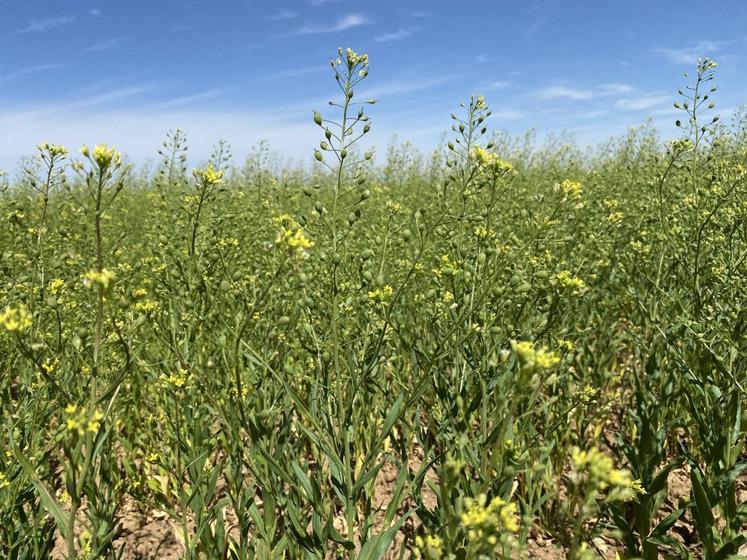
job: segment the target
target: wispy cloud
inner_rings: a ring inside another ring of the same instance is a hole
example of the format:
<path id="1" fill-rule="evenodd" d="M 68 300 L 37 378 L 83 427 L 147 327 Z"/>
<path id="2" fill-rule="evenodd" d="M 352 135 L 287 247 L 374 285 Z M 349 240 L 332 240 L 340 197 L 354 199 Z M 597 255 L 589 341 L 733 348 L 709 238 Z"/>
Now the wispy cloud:
<path id="1" fill-rule="evenodd" d="M 475 62 L 482 64 L 489 62 L 490 58 L 486 55 L 481 53 L 475 56 Z"/>
<path id="2" fill-rule="evenodd" d="M 29 75 L 57 69 L 67 66 L 63 63 L 49 63 L 39 65 L 31 66 L 2 75 L 0 75 L 0 83 L 6 83 Z"/>
<path id="3" fill-rule="evenodd" d="M 98 52 L 107 51 L 112 49 L 123 42 L 124 37 L 114 37 L 92 45 L 83 50 L 86 52 Z"/>
<path id="4" fill-rule="evenodd" d="M 509 87 L 515 84 L 513 83 L 515 82 L 498 80 L 486 84 L 484 89 L 488 90 L 501 89 Z"/>
<path id="5" fill-rule="evenodd" d="M 266 17 L 266 20 L 271 21 L 280 21 L 292 19 L 296 18 L 298 14 L 297 13 L 287 9 L 284 9 L 274 14 L 272 14 Z"/>
<path id="6" fill-rule="evenodd" d="M 417 28 L 401 28 L 394 32 L 382 34 L 375 38 L 375 42 L 389 42 L 396 41 L 408 38 L 412 36 L 417 30 Z"/>
<path id="7" fill-rule="evenodd" d="M 309 2 L 308 2 L 310 6 L 317 7 L 325 5 L 332 3 L 336 3 L 340 1 L 341 0 L 309 0 Z"/>
<path id="8" fill-rule="evenodd" d="M 348 14 L 339 18 L 335 24 L 331 26 L 323 26 L 307 25 L 299 28 L 295 33 L 300 35 L 307 34 L 328 33 L 341 31 L 369 24 L 370 22 L 366 16 L 359 14 Z"/>
<path id="9" fill-rule="evenodd" d="M 93 8 L 88 11 L 88 14 L 94 17 L 99 17 L 102 15 L 102 11 L 101 10 L 97 8 Z"/>
<path id="10" fill-rule="evenodd" d="M 183 106 L 192 106 L 203 101 L 213 100 L 223 94 L 230 90 L 223 88 L 213 89 L 190 95 L 178 97 L 161 102 L 143 106 L 146 109 L 158 109 L 173 108 Z"/>
<path id="11" fill-rule="evenodd" d="M 677 64 L 694 64 L 698 57 L 712 56 L 721 49 L 721 44 L 716 42 L 706 41 L 702 41 L 690 47 L 676 49 L 674 48 L 657 48 L 653 50 L 671 62 Z"/>
<path id="12" fill-rule="evenodd" d="M 73 16 L 61 16 L 59 17 L 52 17 L 39 20 L 31 20 L 26 28 L 19 30 L 18 33 L 42 32 L 74 22 L 77 19 Z"/>
<path id="13" fill-rule="evenodd" d="M 260 80 L 266 80 L 286 78 L 296 77 L 309 74 L 320 73 L 326 70 L 329 70 L 329 64 L 324 66 L 314 66 L 289 69 L 280 71 L 263 76 Z"/>
<path id="14" fill-rule="evenodd" d="M 594 96 L 594 91 L 587 89 L 581 89 L 558 85 L 559 86 L 551 86 L 537 90 L 536 94 L 539 98 L 544 100 L 557 99 L 584 100 L 592 99 Z"/>
<path id="15" fill-rule="evenodd" d="M 593 88 L 580 88 L 561 85 L 557 85 L 541 88 L 535 91 L 535 95 L 542 100 L 558 99 L 579 100 L 589 100 L 601 97 L 629 94 L 634 92 L 635 88 L 626 84 L 616 83 L 609 83 Z"/>
<path id="16" fill-rule="evenodd" d="M 651 94 L 649 95 L 641 95 L 625 99 L 618 100 L 615 104 L 616 108 L 627 110 L 641 110 L 648 109 L 671 101 L 672 97 L 671 95 L 661 94 Z"/>

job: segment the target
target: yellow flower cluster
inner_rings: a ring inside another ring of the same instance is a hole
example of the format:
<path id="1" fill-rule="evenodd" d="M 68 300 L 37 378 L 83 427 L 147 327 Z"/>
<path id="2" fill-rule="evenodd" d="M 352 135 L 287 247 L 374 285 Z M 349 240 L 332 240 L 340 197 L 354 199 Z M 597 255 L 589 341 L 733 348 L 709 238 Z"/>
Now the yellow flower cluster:
<path id="1" fill-rule="evenodd" d="M 50 294 L 54 295 L 58 295 L 60 291 L 61 291 L 65 284 L 65 280 L 57 278 L 59 279 L 54 279 L 48 283 L 48 288 Z"/>
<path id="2" fill-rule="evenodd" d="M 369 58 L 367 54 L 358 54 L 348 47 L 345 52 L 345 58 L 347 62 L 348 66 L 352 68 L 360 64 L 365 67 L 369 65 Z M 338 54 L 342 57 L 342 49 L 338 49 Z"/>
<path id="3" fill-rule="evenodd" d="M 569 291 L 576 296 L 581 296 L 587 291 L 587 287 L 584 281 L 577 277 L 572 275 L 570 271 L 566 270 L 562 270 L 555 275 L 555 284 L 561 288 Z"/>
<path id="4" fill-rule="evenodd" d="M 599 450 L 595 448 L 585 451 L 575 446 L 570 453 L 574 470 L 573 479 L 576 484 L 585 484 L 592 492 L 602 492 L 608 489 L 607 500 L 631 500 L 635 495 L 646 492 L 639 481 L 632 479 L 629 471 L 615 468 L 612 459 L 607 456 Z"/>
<path id="5" fill-rule="evenodd" d="M 582 192 L 582 186 L 580 182 L 572 181 L 567 179 L 556 185 L 555 190 L 561 194 L 564 199 L 575 199 L 579 198 Z"/>
<path id="6" fill-rule="evenodd" d="M 497 175 L 507 174 L 513 172 L 513 165 L 509 162 L 503 160 L 494 153 L 487 150 L 479 146 L 472 149 L 472 157 L 482 169 Z"/>
<path id="7" fill-rule="evenodd" d="M 221 183 L 225 172 L 216 170 L 212 164 L 209 164 L 205 169 L 193 169 L 193 176 L 201 183 L 205 186 L 214 186 Z"/>
<path id="8" fill-rule="evenodd" d="M 68 150 L 65 146 L 54 144 L 45 141 L 40 144 L 36 147 L 42 152 L 48 153 L 52 158 L 59 157 L 63 157 L 68 155 Z"/>
<path id="9" fill-rule="evenodd" d="M 314 242 L 306 237 L 303 228 L 290 229 L 282 227 L 275 242 L 277 246 L 285 248 L 288 252 L 296 256 L 301 256 L 305 254 L 306 250 L 314 246 Z"/>
<path id="10" fill-rule="evenodd" d="M 468 540 L 472 543 L 486 542 L 494 547 L 499 542 L 499 538 L 503 532 L 517 533 L 519 529 L 516 513 L 517 509 L 515 503 L 509 503 L 499 497 L 495 497 L 488 504 L 486 496 L 482 494 L 476 499 L 466 499 L 467 511 L 461 515 L 461 523 L 466 532 Z"/>
<path id="11" fill-rule="evenodd" d="M 1 490 L 8 487 L 10 483 L 7 477 L 4 473 L 0 471 L 0 490 Z"/>
<path id="12" fill-rule="evenodd" d="M 428 535 L 424 537 L 420 536 L 416 537 L 416 547 L 413 552 L 415 559 L 434 560 L 440 560 L 443 556 L 444 551 L 442 539 L 436 535 Z"/>
<path id="13" fill-rule="evenodd" d="M 392 297 L 393 293 L 393 287 L 387 285 L 382 288 L 377 288 L 376 290 L 368 292 L 368 297 L 371 303 L 379 302 L 383 302 L 388 300 Z"/>
<path id="14" fill-rule="evenodd" d="M 32 316 L 24 305 L 22 305 L 15 307 L 8 307 L 0 315 L 0 324 L 7 331 L 20 333 L 26 331 L 32 324 Z"/>
<path id="15" fill-rule="evenodd" d="M 65 408 L 67 430 L 72 433 L 76 433 L 81 437 L 88 433 L 94 434 L 98 432 L 101 421 L 104 416 L 100 411 L 96 410 L 90 414 L 85 410 L 80 409 L 75 405 L 71 404 Z"/>
<path id="16" fill-rule="evenodd" d="M 537 370 L 544 370 L 549 369 L 560 362 L 560 358 L 553 352 L 544 347 L 538 349 L 534 347 L 534 344 L 528 341 L 511 341 L 511 347 L 517 355 L 522 372 L 533 372 Z"/>
<path id="17" fill-rule="evenodd" d="M 108 269 L 103 269 L 100 271 L 89 271 L 84 277 L 83 282 L 86 287 L 90 287 L 94 286 L 105 292 L 109 292 L 113 286 L 116 280 L 116 274 Z"/>
<path id="18" fill-rule="evenodd" d="M 92 152 L 86 144 L 80 150 L 82 155 L 91 159 L 94 161 L 101 171 L 108 169 L 112 164 L 116 167 L 121 165 L 121 153 L 119 152 L 112 146 L 111 147 L 106 144 L 95 145 Z"/>
<path id="19" fill-rule="evenodd" d="M 189 381 L 190 376 L 188 371 L 184 368 L 180 368 L 177 372 L 173 372 L 168 375 L 164 374 L 161 375 L 161 380 L 163 384 L 171 386 L 175 388 L 180 389 L 185 387 Z"/>

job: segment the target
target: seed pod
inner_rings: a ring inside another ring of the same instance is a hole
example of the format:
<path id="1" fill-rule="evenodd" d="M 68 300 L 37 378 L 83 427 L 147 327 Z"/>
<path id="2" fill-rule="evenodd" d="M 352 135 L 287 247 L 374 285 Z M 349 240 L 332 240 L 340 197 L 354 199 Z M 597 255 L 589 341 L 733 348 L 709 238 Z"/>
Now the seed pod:
<path id="1" fill-rule="evenodd" d="M 323 156 L 321 152 L 317 150 L 315 150 L 315 157 L 317 161 L 322 162 L 323 160 Z"/>
<path id="2" fill-rule="evenodd" d="M 320 113 L 315 111 L 313 116 L 314 120 L 315 123 L 320 126 L 322 125 L 322 118 Z"/>

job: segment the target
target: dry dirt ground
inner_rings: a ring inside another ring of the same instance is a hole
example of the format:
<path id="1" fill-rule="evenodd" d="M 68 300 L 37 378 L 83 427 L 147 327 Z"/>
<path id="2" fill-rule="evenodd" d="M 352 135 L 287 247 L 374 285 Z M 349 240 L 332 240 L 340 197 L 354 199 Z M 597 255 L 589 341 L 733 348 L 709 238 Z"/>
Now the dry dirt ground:
<path id="1" fill-rule="evenodd" d="M 177 535 L 178 529 L 166 513 L 158 511 L 142 511 L 133 501 L 126 501 L 121 510 L 120 519 L 124 532 L 117 542 L 118 547 L 124 545 L 123 560 L 179 560 L 183 550 Z M 540 560 L 563 560 L 567 552 L 548 535 L 534 530 L 527 544 L 525 558 Z M 690 479 L 687 466 L 671 472 L 669 479 L 669 494 L 664 506 L 665 514 L 676 508 L 681 501 L 688 498 L 690 493 Z M 377 493 L 376 505 L 385 507 L 391 498 L 391 493 L 397 476 L 396 467 L 389 466 L 381 471 L 376 483 Z M 676 537 L 699 558 L 699 553 L 696 534 L 689 518 L 685 517 L 678 522 L 673 531 Z M 402 530 L 387 556 L 387 560 L 400 558 L 401 548 L 407 534 L 417 531 L 418 521 L 412 518 Z M 619 549 L 615 541 L 599 538 L 593 543 L 600 556 L 606 560 L 614 560 Z M 63 544 L 59 541 L 52 558 L 64 560 Z M 741 480 L 740 503 L 747 499 L 747 480 Z M 425 501 L 429 508 L 436 505 L 436 496 L 427 490 Z"/>

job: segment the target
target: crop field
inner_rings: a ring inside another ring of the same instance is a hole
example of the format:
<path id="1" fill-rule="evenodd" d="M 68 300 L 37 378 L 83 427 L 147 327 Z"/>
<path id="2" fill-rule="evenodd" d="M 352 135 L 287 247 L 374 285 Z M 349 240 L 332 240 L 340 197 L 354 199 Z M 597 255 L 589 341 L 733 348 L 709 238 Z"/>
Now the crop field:
<path id="1" fill-rule="evenodd" d="M 381 162 L 365 150 L 373 101 L 356 96 L 369 71 L 368 56 L 340 48 L 330 63 L 330 103 L 307 120 L 320 136 L 309 167 L 281 166 L 262 143 L 244 165 L 236 163 L 226 142 L 219 143 L 209 161 L 192 171 L 184 132 L 170 132 L 151 171 L 133 166 L 111 145 L 65 147 L 44 141 L 21 173 L 0 178 L 0 559 L 425 559 L 726 559 L 747 557 L 747 468 L 745 400 L 747 373 L 747 116 L 718 119 L 717 63 L 704 57 L 670 98 L 679 112 L 680 139 L 664 141 L 647 125 L 587 152 L 553 138 L 542 144 L 493 132 L 490 99 L 475 95 L 443 117 L 452 132 L 433 153 L 421 153 L 408 143 L 392 143 Z"/>

